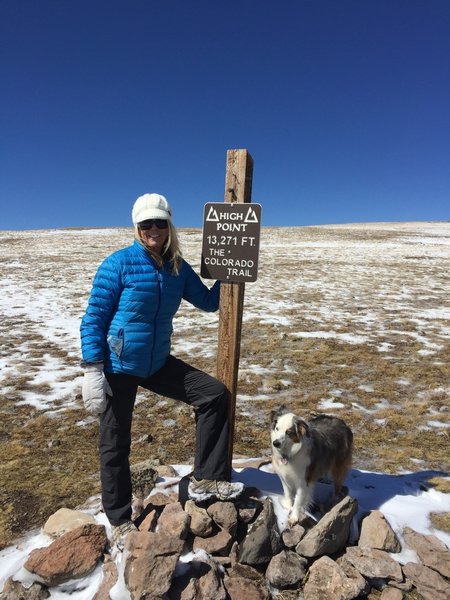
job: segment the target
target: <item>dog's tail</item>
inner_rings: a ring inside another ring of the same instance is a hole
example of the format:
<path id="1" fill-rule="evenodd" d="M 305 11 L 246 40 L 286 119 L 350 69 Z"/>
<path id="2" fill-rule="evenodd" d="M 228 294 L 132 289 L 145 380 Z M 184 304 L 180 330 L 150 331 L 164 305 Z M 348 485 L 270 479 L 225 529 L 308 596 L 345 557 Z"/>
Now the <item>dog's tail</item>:
<path id="1" fill-rule="evenodd" d="M 334 461 L 331 471 L 331 473 L 334 483 L 335 493 L 338 498 L 341 495 L 343 484 L 352 465 L 353 445 L 353 435 L 351 430 L 347 426 L 346 430 L 346 434 L 344 437 L 344 443 L 339 453 L 340 459 Z"/>

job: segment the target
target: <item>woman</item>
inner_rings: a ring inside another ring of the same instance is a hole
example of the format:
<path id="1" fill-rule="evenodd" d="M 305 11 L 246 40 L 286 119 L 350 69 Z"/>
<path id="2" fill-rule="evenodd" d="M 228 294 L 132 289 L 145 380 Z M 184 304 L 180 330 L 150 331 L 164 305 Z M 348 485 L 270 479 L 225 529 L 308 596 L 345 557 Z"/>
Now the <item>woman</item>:
<path id="1" fill-rule="evenodd" d="M 120 540 L 135 527 L 131 520 L 132 494 L 129 461 L 132 415 L 138 386 L 193 406 L 196 417 L 196 451 L 193 474 L 188 487 L 188 495 L 193 499 L 217 498 L 223 500 L 235 498 L 242 492 L 243 484 L 226 482 L 228 447 L 228 402 L 225 386 L 209 375 L 170 355 L 170 342 L 173 318 L 183 298 L 204 311 L 217 311 L 219 303 L 220 282 L 216 282 L 211 289 L 205 286 L 181 255 L 176 231 L 172 223 L 170 207 L 165 197 L 158 194 L 145 194 L 137 199 L 131 212 L 136 236 L 133 245 L 113 253 L 100 266 L 95 277 L 89 303 L 80 327 L 84 370 L 83 399 L 87 409 L 100 415 L 100 460 L 103 507 L 113 529 L 113 539 Z"/>

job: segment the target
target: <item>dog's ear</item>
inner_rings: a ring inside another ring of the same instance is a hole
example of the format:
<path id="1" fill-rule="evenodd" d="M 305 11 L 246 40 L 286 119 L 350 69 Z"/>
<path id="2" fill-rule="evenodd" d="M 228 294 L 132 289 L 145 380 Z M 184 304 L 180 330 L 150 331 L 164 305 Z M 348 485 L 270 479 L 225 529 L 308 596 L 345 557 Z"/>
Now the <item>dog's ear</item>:
<path id="1" fill-rule="evenodd" d="M 270 414 L 270 420 L 272 430 L 274 428 L 279 415 L 278 410 L 278 409 L 276 410 L 272 410 Z"/>
<path id="2" fill-rule="evenodd" d="M 287 412 L 287 408 L 284 404 L 277 409 L 276 410 L 272 410 L 270 415 L 271 417 L 271 428 L 273 429 L 279 417 Z"/>
<path id="3" fill-rule="evenodd" d="M 294 422 L 298 437 L 301 438 L 305 436 L 308 437 L 309 435 L 309 426 L 307 422 L 303 419 L 297 416 Z"/>

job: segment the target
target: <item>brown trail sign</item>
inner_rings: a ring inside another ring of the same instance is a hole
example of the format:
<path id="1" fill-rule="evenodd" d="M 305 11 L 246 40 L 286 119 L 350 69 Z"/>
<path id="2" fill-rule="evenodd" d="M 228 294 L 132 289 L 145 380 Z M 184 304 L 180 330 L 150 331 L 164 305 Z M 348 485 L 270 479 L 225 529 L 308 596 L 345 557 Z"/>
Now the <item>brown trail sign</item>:
<path id="1" fill-rule="evenodd" d="M 236 400 L 245 282 L 256 280 L 257 263 L 259 244 L 259 233 L 261 206 L 252 204 L 250 212 L 253 166 L 253 161 L 247 150 L 228 150 L 224 203 L 211 203 L 206 210 L 217 210 L 218 219 L 213 221 L 214 213 L 205 212 L 205 222 L 209 214 L 212 220 L 207 221 L 213 230 L 204 227 L 203 239 L 202 276 L 209 277 L 206 273 L 213 273 L 214 277 L 222 281 L 221 287 L 217 361 L 217 378 L 224 383 L 229 393 L 230 405 L 230 419 L 228 472 L 231 477 L 236 405 Z M 207 262 L 206 258 L 231 258 L 239 260 L 234 254 L 235 248 L 248 253 L 241 259 L 253 261 L 252 266 L 244 267 L 227 264 Z M 247 224 L 246 228 L 230 226 L 244 224 L 247 216 Z M 211 237 L 205 241 L 208 236 L 217 236 L 216 241 Z M 237 269 L 230 273 L 227 269 Z M 218 250 L 217 254 L 209 250 Z"/>

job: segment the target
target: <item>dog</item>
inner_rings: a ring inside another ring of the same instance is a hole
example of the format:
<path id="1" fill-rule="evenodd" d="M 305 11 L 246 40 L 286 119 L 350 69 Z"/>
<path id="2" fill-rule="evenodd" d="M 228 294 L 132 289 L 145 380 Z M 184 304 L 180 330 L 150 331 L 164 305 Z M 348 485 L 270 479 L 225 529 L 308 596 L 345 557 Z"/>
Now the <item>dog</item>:
<path id="1" fill-rule="evenodd" d="M 318 415 L 307 421 L 290 412 L 284 406 L 271 412 L 271 430 L 272 462 L 274 470 L 281 480 L 284 492 L 282 506 L 289 511 L 288 523 L 291 527 L 299 522 L 302 512 L 308 510 L 312 503 L 315 482 L 321 477 L 330 474 L 334 482 L 335 500 L 340 498 L 342 491 L 342 486 L 352 461 L 353 433 L 344 421 L 336 417 L 325 415 Z"/>

